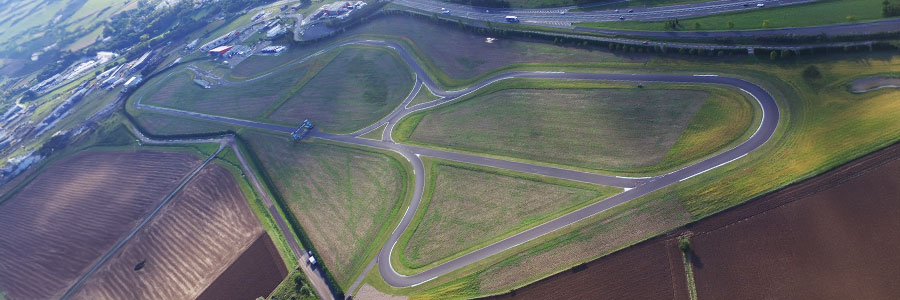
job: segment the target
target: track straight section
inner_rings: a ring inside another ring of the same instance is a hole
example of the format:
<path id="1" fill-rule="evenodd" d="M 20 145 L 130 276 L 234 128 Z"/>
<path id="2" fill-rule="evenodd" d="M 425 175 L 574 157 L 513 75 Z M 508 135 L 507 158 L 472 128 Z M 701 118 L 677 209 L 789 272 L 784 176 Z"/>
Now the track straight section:
<path id="1" fill-rule="evenodd" d="M 327 140 L 394 151 L 406 158 L 413 167 L 415 184 L 412 200 L 401 221 L 370 266 L 377 262 L 380 274 L 389 285 L 396 287 L 416 286 L 485 258 L 560 229 L 564 227 L 664 187 L 695 176 L 737 160 L 766 143 L 773 135 L 779 123 L 779 109 L 773 97 L 764 88 L 743 79 L 713 75 L 624 74 L 545 72 L 513 72 L 496 75 L 465 89 L 450 91 L 441 90 L 413 57 L 399 45 L 393 42 L 372 40 L 355 40 L 333 45 L 300 61 L 304 61 L 338 47 L 355 44 L 385 47 L 397 52 L 416 74 L 416 86 L 399 107 L 377 122 L 355 133 L 342 135 L 316 131 L 311 131 L 310 136 Z M 396 143 L 390 138 L 393 129 L 400 119 L 414 112 L 446 104 L 495 82 L 512 78 L 647 82 L 706 84 L 724 85 L 738 88 L 755 98 L 763 113 L 762 121 L 750 138 L 739 145 L 719 154 L 673 172 L 653 177 L 619 177 L 501 159 Z M 421 155 L 444 159 L 571 180 L 626 188 L 624 192 L 567 214 L 417 274 L 413 275 L 400 275 L 391 265 L 391 253 L 400 236 L 406 229 L 417 211 L 423 194 L 425 177 Z M 140 104 L 141 96 L 137 99 L 136 108 L 141 109 L 281 132 L 289 133 L 294 129 L 273 124 Z M 441 99 L 406 107 L 423 85 Z M 364 139 L 358 136 L 385 125 L 381 140 Z M 367 273 L 368 267 L 347 292 L 352 293 Z M 253 81 L 273 75 L 280 68 L 252 79 Z M 235 86 L 247 82 L 231 82 Z"/>

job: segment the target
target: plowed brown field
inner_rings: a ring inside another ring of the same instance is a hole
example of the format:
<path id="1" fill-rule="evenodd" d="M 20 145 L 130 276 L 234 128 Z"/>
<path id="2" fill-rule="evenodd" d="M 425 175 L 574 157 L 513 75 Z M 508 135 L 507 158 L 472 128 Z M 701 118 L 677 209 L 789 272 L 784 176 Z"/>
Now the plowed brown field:
<path id="1" fill-rule="evenodd" d="M 61 297 L 80 275 L 105 253 L 162 200 L 200 160 L 189 154 L 152 151 L 133 151 L 110 152 L 89 151 L 64 158 L 43 170 L 35 179 L 14 196 L 0 205 L 0 290 L 7 291 L 9 299 L 53 299 Z"/>
<path id="2" fill-rule="evenodd" d="M 210 164 L 205 167 L 174 198 L 121 249 L 95 273 L 89 277 L 74 295 L 74 299 L 195 299 L 264 232 L 230 173 L 220 166 Z M 145 264 L 142 269 L 135 271 L 135 266 L 144 260 Z M 282 278 L 274 278 L 275 285 Z"/>
<path id="3" fill-rule="evenodd" d="M 689 299 L 684 269 L 681 254 L 671 241 L 663 238 L 656 238 L 552 276 L 504 295 L 488 298 L 493 300 L 508 299 L 680 299 Z"/>
<path id="4" fill-rule="evenodd" d="M 703 299 L 900 299 L 900 287 L 897 283 L 900 273 L 900 239 L 896 238 L 900 232 L 900 159 L 900 145 L 896 145 L 850 163 L 832 171 L 757 199 L 746 205 L 688 227 L 695 233 L 691 243 L 697 258 L 694 268 L 698 298 Z"/>
<path id="5" fill-rule="evenodd" d="M 229 266 L 227 270 L 214 281 L 196 300 L 246 299 L 255 299 L 260 296 L 267 297 L 288 274 L 286 267 L 282 261 L 276 248 L 267 234 L 262 234 L 236 261 Z"/>

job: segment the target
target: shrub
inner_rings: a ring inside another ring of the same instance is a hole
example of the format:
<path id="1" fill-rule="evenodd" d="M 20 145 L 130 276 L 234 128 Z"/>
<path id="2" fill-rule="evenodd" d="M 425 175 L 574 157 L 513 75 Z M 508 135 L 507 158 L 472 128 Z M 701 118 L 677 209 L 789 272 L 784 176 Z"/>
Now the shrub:
<path id="1" fill-rule="evenodd" d="M 814 65 L 809 65 L 811 66 L 806 67 L 803 72 L 802 75 L 805 79 L 809 79 L 808 80 L 821 78 L 821 73 L 818 68 Z"/>
<path id="2" fill-rule="evenodd" d="M 692 251 L 691 246 L 689 239 L 685 236 L 683 236 L 679 238 L 679 248 L 682 252 L 686 253 L 690 253 Z"/>

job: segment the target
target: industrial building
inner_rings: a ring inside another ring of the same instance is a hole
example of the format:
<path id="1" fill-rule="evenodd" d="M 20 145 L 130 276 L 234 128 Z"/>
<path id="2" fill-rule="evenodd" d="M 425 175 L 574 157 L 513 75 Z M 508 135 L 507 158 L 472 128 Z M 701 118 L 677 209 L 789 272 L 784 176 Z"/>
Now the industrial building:
<path id="1" fill-rule="evenodd" d="M 206 51 L 219 47 L 230 42 L 239 36 L 242 32 L 235 30 L 223 35 L 216 39 L 201 46 L 200 51 Z"/>
<path id="2" fill-rule="evenodd" d="M 224 57 L 228 51 L 229 52 L 233 47 L 234 46 L 220 46 L 215 48 L 208 51 L 209 55 Z"/>

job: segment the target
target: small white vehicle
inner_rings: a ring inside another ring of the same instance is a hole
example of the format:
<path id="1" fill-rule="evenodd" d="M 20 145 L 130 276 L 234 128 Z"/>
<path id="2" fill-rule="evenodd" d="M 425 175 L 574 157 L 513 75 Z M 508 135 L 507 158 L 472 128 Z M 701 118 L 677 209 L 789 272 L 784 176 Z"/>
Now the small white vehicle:
<path id="1" fill-rule="evenodd" d="M 760 3 L 756 5 L 756 7 L 760 7 L 760 8 L 765 6 L 765 4 L 764 3 Z"/>
<path id="2" fill-rule="evenodd" d="M 505 19 L 507 22 L 512 23 L 518 23 L 519 21 L 518 17 L 516 16 L 506 16 Z"/>

